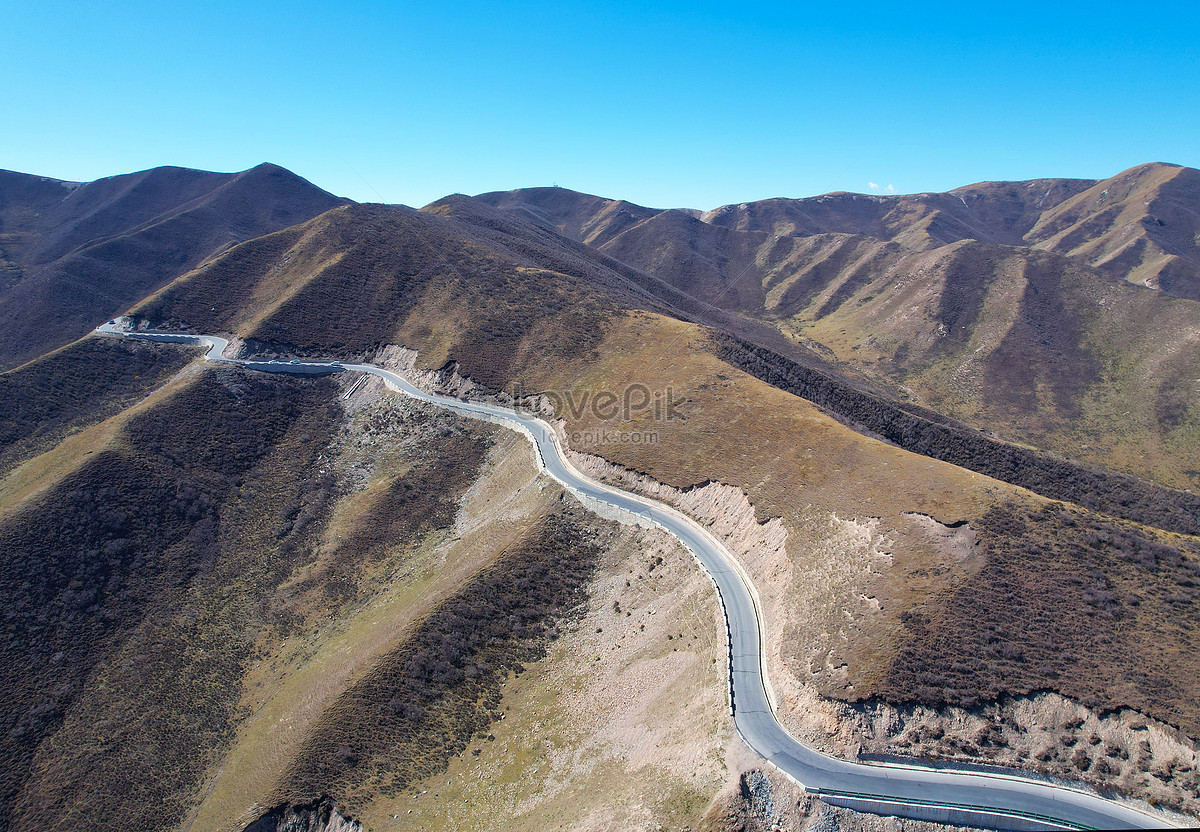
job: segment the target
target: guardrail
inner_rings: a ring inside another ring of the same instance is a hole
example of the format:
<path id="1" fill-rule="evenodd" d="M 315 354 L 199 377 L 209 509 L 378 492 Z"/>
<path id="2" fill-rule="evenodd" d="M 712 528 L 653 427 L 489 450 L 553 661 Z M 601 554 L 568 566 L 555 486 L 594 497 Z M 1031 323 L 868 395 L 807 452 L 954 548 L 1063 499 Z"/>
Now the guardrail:
<path id="1" fill-rule="evenodd" d="M 825 789 L 813 791 L 814 796 L 831 805 L 878 814 L 889 814 L 954 825 L 965 825 L 1014 830 L 1090 830 L 1094 827 L 1066 823 L 1060 819 L 1038 813 L 1015 810 L 1002 811 L 982 806 L 895 798 Z"/>

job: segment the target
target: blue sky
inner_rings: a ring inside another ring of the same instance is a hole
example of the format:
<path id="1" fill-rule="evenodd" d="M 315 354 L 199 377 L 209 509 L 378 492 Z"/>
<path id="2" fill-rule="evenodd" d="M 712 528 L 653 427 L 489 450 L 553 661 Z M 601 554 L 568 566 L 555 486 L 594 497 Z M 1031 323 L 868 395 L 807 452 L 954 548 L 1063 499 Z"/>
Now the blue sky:
<path id="1" fill-rule="evenodd" d="M 70 179 L 89 179 L 165 164 L 234 171 L 272 160 L 343 196 L 420 205 L 445 194 L 555 184 L 656 206 L 708 207 L 773 196 L 805 196 L 835 190 L 938 191 L 981 180 L 1052 176 L 1103 177 L 1145 161 L 1168 161 L 1200 167 L 1200 16 L 1194 4 L 970 3 L 899 4 L 646 2 L 638 3 L 239 2 L 171 3 L 4 0 L 1 19 L 0 167 Z"/>

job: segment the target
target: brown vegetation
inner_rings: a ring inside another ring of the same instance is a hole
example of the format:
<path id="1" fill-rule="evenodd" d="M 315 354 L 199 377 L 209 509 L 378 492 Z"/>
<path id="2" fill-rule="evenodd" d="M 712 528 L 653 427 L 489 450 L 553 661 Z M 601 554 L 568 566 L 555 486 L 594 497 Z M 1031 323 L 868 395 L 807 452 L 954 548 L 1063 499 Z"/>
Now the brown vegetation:
<path id="1" fill-rule="evenodd" d="M 228 737 L 238 701 L 240 669 L 249 657 L 256 627 L 274 624 L 261 602 L 263 589 L 281 580 L 304 550 L 300 546 L 289 559 L 270 529 L 261 528 L 262 511 L 304 489 L 310 462 L 326 443 L 337 409 L 330 399 L 331 382 L 274 378 L 227 369 L 208 373 L 157 407 L 129 422 L 118 441 L 0 526 L 0 584 L 9 605 L 3 624 L 0 696 L 9 721 L 0 740 L 4 825 L 11 829 L 157 829 L 182 815 L 214 750 Z"/>
<path id="2" fill-rule="evenodd" d="M 131 405 L 178 371 L 196 355 L 192 350 L 149 342 L 98 338 L 88 338 L 0 376 L 0 475 L 18 463 L 50 448 L 70 433 L 109 417 Z"/>
<path id="3" fill-rule="evenodd" d="M 457 594 L 441 603 L 396 650 L 381 659 L 367 675 L 345 692 L 321 719 L 288 772 L 279 797 L 291 801 L 328 794 L 351 809 L 378 796 L 392 796 L 445 768 L 449 757 L 463 752 L 474 734 L 499 718 L 500 687 L 508 676 L 545 655 L 546 645 L 556 637 L 556 624 L 578 612 L 599 553 L 586 526 L 570 511 L 551 517 Z"/>
<path id="4" fill-rule="evenodd" d="M 1109 710 L 1127 707 L 1179 727 L 1194 739 L 1200 736 L 1200 650 L 1195 623 L 1200 616 L 1200 544 L 1194 539 L 1172 537 L 1052 504 L 1033 510 L 1014 502 L 994 507 L 971 523 L 987 548 L 986 562 L 972 580 L 901 614 L 907 636 L 879 692 L 888 701 L 972 707 L 1005 695 L 1052 689 L 1094 708 Z"/>
<path id="5" fill-rule="evenodd" d="M 897 403 L 857 389 L 843 380 L 795 363 L 769 350 L 719 335 L 713 337 L 716 351 L 723 359 L 767 382 L 816 403 L 852 425 L 861 427 L 907 450 L 940 459 L 1028 489 L 1054 499 L 1064 499 L 1101 512 L 1185 534 L 1200 534 L 1200 496 L 1138 480 L 1125 474 L 1101 471 L 991 438 L 924 409 Z"/>
<path id="6" fill-rule="evenodd" d="M 1197 223 L 1194 205 L 1200 186 L 1200 171 L 1169 164 L 1143 164 L 1101 181 L 1046 211 L 1025 237 L 1039 247 L 1065 252 L 1113 275 L 1184 298 L 1200 299 L 1200 252 L 1197 245 Z"/>
<path id="7" fill-rule="evenodd" d="M 512 365 L 530 355 L 562 360 L 585 358 L 602 334 L 604 322 L 617 308 L 609 298 L 580 278 L 529 266 L 529 258 L 479 243 L 464 225 L 399 207 L 359 205 L 331 211 L 306 225 L 246 243 L 166 288 L 133 310 L 134 319 L 200 331 L 233 331 L 245 338 L 248 351 L 346 357 L 369 355 L 389 343 L 411 343 L 439 355 L 441 361 L 458 361 L 474 380 L 500 390 L 512 377 Z"/>
<path id="8" fill-rule="evenodd" d="M 243 694 L 233 741 L 212 763 L 205 786 L 188 820 L 188 829 L 236 830 L 269 808 L 283 776 L 327 708 L 398 646 L 440 602 L 459 590 L 525 533 L 527 511 L 536 515 L 558 500 L 556 491 L 541 488 L 524 440 L 440 409 L 390 395 L 366 405 L 379 395 L 380 382 L 368 381 L 347 400 L 348 417 L 331 446 L 323 452 L 320 468 L 336 475 L 335 501 L 326 521 L 320 516 L 312 544 L 301 542 L 309 552 L 283 583 L 259 599 L 280 623 L 273 634 L 262 631 L 254 659 L 243 676 Z M 257 512 L 269 536 L 310 514 L 303 501 L 281 500 Z"/>
<path id="9" fill-rule="evenodd" d="M 1195 239 L 1195 211 L 1200 175 L 1196 170 L 1166 163 L 1137 166 L 1104 180 L 1046 179 L 1017 182 L 984 182 L 941 193 L 894 195 L 835 193 L 800 199 L 777 198 L 726 206 L 703 212 L 654 209 L 557 188 L 535 188 L 480 194 L 475 200 L 549 227 L 687 289 L 687 272 L 701 264 L 726 280 L 739 281 L 738 271 L 754 272 L 747 283 L 768 284 L 772 257 L 762 256 L 757 264 L 737 251 L 746 245 L 766 256 L 779 242 L 824 236 L 889 242 L 907 251 L 922 252 L 968 240 L 997 245 L 1035 247 L 1071 255 L 1119 277 L 1158 288 L 1181 297 L 1197 298 L 1199 253 Z M 668 231 L 670 217 L 681 224 Z"/>

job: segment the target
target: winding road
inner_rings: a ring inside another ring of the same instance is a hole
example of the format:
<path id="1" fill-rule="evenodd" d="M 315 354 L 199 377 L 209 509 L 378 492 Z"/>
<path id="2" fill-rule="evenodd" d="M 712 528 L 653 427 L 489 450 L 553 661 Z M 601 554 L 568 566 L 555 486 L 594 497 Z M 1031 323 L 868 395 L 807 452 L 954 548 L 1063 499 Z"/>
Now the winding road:
<path id="1" fill-rule="evenodd" d="M 271 372 L 312 373 L 347 370 L 373 374 L 404 395 L 520 431 L 534 443 L 542 470 L 589 505 L 604 504 L 632 514 L 639 523 L 658 526 L 677 537 L 713 579 L 726 616 L 729 645 L 730 704 L 737 731 L 750 747 L 812 794 L 826 802 L 868 812 L 949 823 L 1007 829 L 1113 829 L 1170 828 L 1166 821 L 1084 790 L 1016 776 L 853 763 L 827 756 L 799 742 L 778 722 L 771 704 L 763 661 L 762 622 L 752 582 L 726 547 L 691 518 L 661 503 L 602 484 L 576 470 L 567 459 L 554 429 L 542 419 L 507 408 L 427 393 L 396 374 L 374 365 L 328 361 L 256 361 L 224 358 L 228 342 L 216 336 L 196 336 L 179 333 L 126 332 L 109 323 L 97 332 L 142 339 L 208 346 L 207 359 Z"/>

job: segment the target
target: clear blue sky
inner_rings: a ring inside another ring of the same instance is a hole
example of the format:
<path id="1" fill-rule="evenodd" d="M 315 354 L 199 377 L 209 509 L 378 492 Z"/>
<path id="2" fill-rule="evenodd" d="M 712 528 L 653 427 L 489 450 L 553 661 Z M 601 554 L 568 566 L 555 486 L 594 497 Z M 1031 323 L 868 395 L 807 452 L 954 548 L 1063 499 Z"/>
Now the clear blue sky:
<path id="1" fill-rule="evenodd" d="M 359 200 L 423 204 L 445 194 L 555 184 L 656 206 L 714 207 L 723 203 L 892 185 L 898 193 L 946 189 L 976 181 L 1054 176 L 1103 177 L 1144 161 L 1169 161 L 1200 167 L 1200 16 L 1194 3 L 949 3 L 934 4 L 666 2 L 573 3 L 379 2 L 89 2 L 5 0 L 0 8 L 0 167 L 81 181 L 164 164 L 237 171 L 267 160 L 286 166 L 332 192 Z"/>

